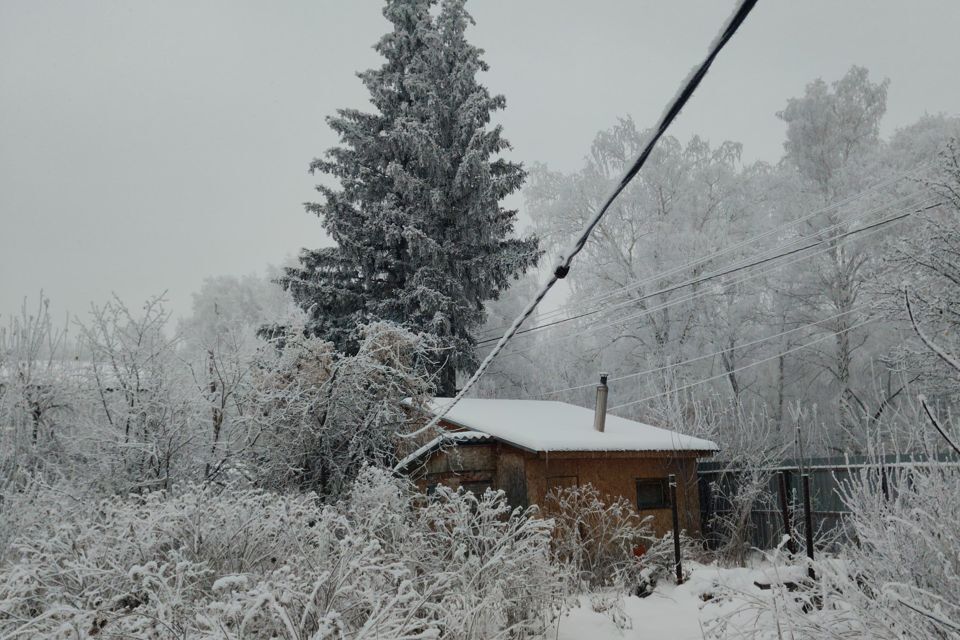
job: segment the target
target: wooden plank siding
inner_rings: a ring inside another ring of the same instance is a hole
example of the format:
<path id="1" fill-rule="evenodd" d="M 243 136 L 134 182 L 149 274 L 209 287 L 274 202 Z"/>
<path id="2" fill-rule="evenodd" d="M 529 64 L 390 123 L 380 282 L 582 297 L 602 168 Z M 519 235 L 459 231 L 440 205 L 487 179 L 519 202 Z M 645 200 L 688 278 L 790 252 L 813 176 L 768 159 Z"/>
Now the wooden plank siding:
<path id="1" fill-rule="evenodd" d="M 578 485 L 591 484 L 602 494 L 625 497 L 636 509 L 637 503 L 636 480 L 665 478 L 671 474 L 676 474 L 678 483 L 677 498 L 680 515 L 681 528 L 693 536 L 700 533 L 700 508 L 695 455 L 677 455 L 673 452 L 552 452 L 527 455 L 528 494 L 530 503 L 541 504 L 547 492 L 555 486 L 569 486 L 571 478 L 575 477 Z M 639 511 L 643 515 L 653 516 L 652 525 L 657 535 L 662 536 L 672 529 L 671 509 L 667 508 Z"/>
<path id="2" fill-rule="evenodd" d="M 677 493 L 681 527 L 693 536 L 700 533 L 700 508 L 696 457 L 707 452 L 530 452 L 503 442 L 475 444 L 465 443 L 431 454 L 415 480 L 423 491 L 440 484 L 456 488 L 460 486 L 487 483 L 493 488 L 503 490 L 511 504 L 517 506 L 542 504 L 549 489 L 590 483 L 603 494 L 624 497 L 636 508 L 637 502 L 636 482 L 640 479 L 666 478 L 670 474 L 676 474 L 678 481 Z M 661 537 L 672 529 L 671 514 L 669 507 L 641 511 L 641 515 L 651 515 L 654 532 Z"/>

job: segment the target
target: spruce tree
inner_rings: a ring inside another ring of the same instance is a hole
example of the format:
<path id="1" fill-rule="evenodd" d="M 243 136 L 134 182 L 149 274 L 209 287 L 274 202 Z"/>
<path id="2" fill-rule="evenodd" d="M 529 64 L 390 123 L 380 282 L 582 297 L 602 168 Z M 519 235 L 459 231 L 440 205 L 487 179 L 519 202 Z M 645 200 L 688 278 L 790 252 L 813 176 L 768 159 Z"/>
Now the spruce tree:
<path id="1" fill-rule="evenodd" d="M 437 0 L 388 0 L 382 13 L 394 26 L 374 47 L 386 60 L 380 68 L 360 73 L 376 112 L 342 109 L 326 121 L 339 135 L 341 143 L 310 164 L 310 171 L 334 177 L 340 187 L 317 186 L 323 201 L 306 205 L 307 211 L 318 215 L 336 247 L 302 250 L 298 267 L 288 268 L 280 282 L 308 314 L 308 332 L 332 341 L 342 352 L 355 352 L 359 325 L 375 320 L 388 320 L 437 336 L 445 351 L 438 357 L 439 392 L 453 394 L 456 373 L 475 364 L 473 331 L 484 321 L 484 302 L 494 298 L 537 261 L 539 254 L 536 238 L 519 239 L 512 236 L 517 211 L 501 208 L 500 201 L 520 187 L 526 175 L 521 165 L 498 157 L 509 146 L 499 126 L 490 126 L 491 114 L 505 107 L 505 97 L 491 94 L 476 80 L 477 73 L 487 69 L 481 50 L 467 42 L 465 32 L 472 19 L 464 8 L 465 0 L 442 0 L 437 15 L 430 14 Z"/>

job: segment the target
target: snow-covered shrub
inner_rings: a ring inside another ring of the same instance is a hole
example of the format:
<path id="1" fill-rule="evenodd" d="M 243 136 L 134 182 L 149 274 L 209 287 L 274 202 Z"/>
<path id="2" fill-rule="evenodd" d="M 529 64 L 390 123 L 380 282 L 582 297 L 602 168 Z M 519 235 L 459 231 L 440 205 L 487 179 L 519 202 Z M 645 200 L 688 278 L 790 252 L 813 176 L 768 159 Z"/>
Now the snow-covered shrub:
<path id="1" fill-rule="evenodd" d="M 8 489 L 29 481 L 30 474 L 57 467 L 67 454 L 65 441 L 71 435 L 63 427 L 79 395 L 74 373 L 67 365 L 67 329 L 55 326 L 49 311 L 49 300 L 42 295 L 36 310 L 29 309 L 25 300 L 19 314 L 13 315 L 0 328 L 0 496 Z M 3 501 L 0 497 L 0 517 L 3 513 Z"/>
<path id="2" fill-rule="evenodd" d="M 816 580 L 796 590 L 774 589 L 757 598 L 745 599 L 742 593 L 732 597 L 742 603 L 713 625 L 713 636 L 731 638 L 780 638 L 785 628 L 796 640 L 828 638 L 927 639 L 960 637 L 960 492 L 960 470 L 953 463 L 887 468 L 883 481 L 878 467 L 863 469 L 841 488 L 843 501 L 850 512 L 847 523 L 854 542 L 842 547 L 838 557 L 822 557 L 813 564 Z"/>
<path id="3" fill-rule="evenodd" d="M 56 637 L 327 638 L 522 638 L 544 630 L 561 595 L 562 581 L 549 556 L 550 522 L 509 508 L 502 494 L 489 492 L 481 496 L 442 489 L 429 498 L 384 472 L 367 468 L 340 502 L 323 506 L 314 494 L 277 494 L 268 491 L 190 487 L 175 495 L 162 492 L 86 503 L 60 498 L 54 489 L 39 497 L 38 509 L 0 567 L 0 637 Z"/>
<path id="4" fill-rule="evenodd" d="M 29 624 L 30 635 L 52 634 L 61 627 L 82 631 L 99 629 L 105 634 L 147 634 L 163 630 L 189 631 L 194 607 L 201 602 L 216 576 L 247 572 L 262 573 L 298 554 L 308 540 L 310 513 L 317 510 L 312 496 L 282 496 L 260 491 L 217 492 L 194 486 L 175 497 L 157 491 L 138 497 L 113 497 L 91 504 L 66 502 L 43 494 L 37 512 L 13 546 L 0 581 L 0 630 L 13 630 Z"/>
<path id="5" fill-rule="evenodd" d="M 670 532 L 661 537 L 652 539 L 640 559 L 641 577 L 641 582 L 638 587 L 637 595 L 648 595 L 660 580 L 676 581 L 674 535 Z M 702 559 L 704 552 L 702 543 L 681 531 L 680 538 L 681 559 L 685 563 Z M 684 580 L 689 574 L 689 570 L 684 568 Z"/>
<path id="6" fill-rule="evenodd" d="M 731 424 L 732 428 L 719 430 L 711 435 L 716 442 L 723 442 L 725 463 L 712 484 L 712 500 L 717 507 L 707 525 L 711 546 L 720 562 L 726 565 L 743 567 L 752 549 L 751 541 L 754 524 L 752 516 L 755 509 L 770 509 L 776 507 L 775 496 L 770 490 L 773 467 L 782 459 L 786 447 L 778 435 L 776 424 L 761 407 L 744 405 L 738 402 L 725 407 L 714 405 L 711 410 L 721 415 Z"/>
<path id="7" fill-rule="evenodd" d="M 647 518 L 641 517 L 631 503 L 621 496 L 602 496 L 598 490 L 589 483 L 580 486 L 554 489 L 545 498 L 544 513 L 555 522 L 552 548 L 556 562 L 566 564 L 571 568 L 576 588 L 619 587 L 630 591 L 641 583 L 643 566 L 641 559 L 644 552 L 655 539 Z"/>
<path id="8" fill-rule="evenodd" d="M 953 464 L 904 467 L 886 470 L 886 493 L 878 473 L 865 470 L 841 490 L 844 503 L 851 512 L 849 523 L 857 541 L 845 549 L 843 555 L 850 567 L 849 572 L 833 575 L 823 570 L 826 579 L 832 581 L 828 598 L 849 603 L 855 613 L 876 638 L 934 638 L 960 635 L 960 480 L 960 470 Z"/>
<path id="9" fill-rule="evenodd" d="M 405 396 L 420 400 L 433 392 L 433 378 L 428 365 L 434 356 L 435 340 L 426 334 L 415 334 L 389 322 L 376 322 L 360 329 L 361 340 L 358 352 L 349 356 L 337 353 L 331 343 L 293 331 L 282 339 L 279 350 L 266 353 L 259 364 L 255 382 L 257 395 L 248 419 L 251 424 L 250 451 L 259 484 L 276 488 L 293 485 L 314 490 L 324 495 L 340 495 L 365 464 L 393 466 L 400 444 L 398 436 L 406 428 L 409 417 L 400 402 Z"/>
<path id="10" fill-rule="evenodd" d="M 759 465 L 746 465 L 733 462 L 718 478 L 713 487 L 714 500 L 721 504 L 726 505 L 727 509 L 713 513 L 710 523 L 710 533 L 716 556 L 721 563 L 727 566 L 746 566 L 746 560 L 753 548 L 751 542 L 754 525 L 752 515 L 755 509 L 772 509 L 776 507 L 775 499 L 769 490 L 772 474 L 769 469 Z"/>

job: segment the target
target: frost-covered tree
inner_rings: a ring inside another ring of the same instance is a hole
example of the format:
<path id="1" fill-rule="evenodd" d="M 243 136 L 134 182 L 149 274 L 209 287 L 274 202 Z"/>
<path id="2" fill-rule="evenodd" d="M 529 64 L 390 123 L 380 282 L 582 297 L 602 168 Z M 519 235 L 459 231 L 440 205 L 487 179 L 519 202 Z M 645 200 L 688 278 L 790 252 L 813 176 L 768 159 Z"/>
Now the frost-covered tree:
<path id="1" fill-rule="evenodd" d="M 232 461 L 246 445 L 249 403 L 255 394 L 251 389 L 257 354 L 266 344 L 256 336 L 263 325 L 302 324 L 300 310 L 294 306 L 290 297 L 275 282 L 281 271 L 272 266 L 264 277 L 258 275 L 209 277 L 205 279 L 199 291 L 193 294 L 192 314 L 178 323 L 178 331 L 183 338 L 177 351 L 189 370 L 188 379 L 195 395 L 194 402 L 200 403 L 200 422 L 208 425 L 199 440 L 206 443 L 199 457 L 203 458 L 204 478 L 213 481 L 230 468 Z"/>
<path id="2" fill-rule="evenodd" d="M 784 164 L 794 169 L 800 184 L 798 203 L 808 211 L 825 207 L 857 192 L 876 178 L 876 158 L 880 150 L 879 123 L 885 112 L 888 81 L 873 83 L 866 68 L 854 66 L 839 80 L 830 85 L 819 79 L 807 85 L 803 96 L 788 100 L 786 108 L 777 114 L 787 125 Z M 855 390 L 855 353 L 867 339 L 865 332 L 853 330 L 864 317 L 858 310 L 869 256 L 863 242 L 833 240 L 857 225 L 859 211 L 832 207 L 823 216 L 811 219 L 808 232 L 829 229 L 816 237 L 830 240 L 829 250 L 816 260 L 806 275 L 800 291 L 791 292 L 794 306 L 803 310 L 805 322 L 818 321 L 825 316 L 834 317 L 824 328 L 835 335 L 831 349 L 820 353 L 817 362 L 830 376 L 838 391 L 837 401 L 842 426 L 852 435 L 864 405 Z M 871 203 L 858 202 L 853 206 L 864 208 Z"/>
<path id="3" fill-rule="evenodd" d="M 751 318 L 757 305 L 743 287 L 697 286 L 668 291 L 675 284 L 704 275 L 717 267 L 708 261 L 678 270 L 691 259 L 725 249 L 759 226 L 754 219 L 755 209 L 745 206 L 739 144 L 727 141 L 715 146 L 696 136 L 685 144 L 670 136 L 663 137 L 643 170 L 618 198 L 584 249 L 583 272 L 570 282 L 574 313 L 595 308 L 604 310 L 602 315 L 591 315 L 575 328 L 565 327 L 542 335 L 547 350 L 555 350 L 564 337 L 581 331 L 576 344 L 588 364 L 580 368 L 589 372 L 604 368 L 626 372 L 653 367 L 666 367 L 699 354 L 725 349 L 750 334 Z M 598 133 L 582 170 L 572 174 L 551 171 L 541 164 L 534 169 L 524 195 L 539 235 L 548 247 L 561 249 L 597 207 L 645 143 L 645 134 L 626 117 L 609 130 Z M 664 392 L 704 373 L 690 367 L 648 376 L 618 386 L 636 395 Z M 723 357 L 703 365 L 728 372 L 726 383 L 735 397 L 750 383 L 736 372 L 738 354 L 729 349 Z M 728 255 L 736 259 L 740 254 L 732 250 Z"/>
<path id="4" fill-rule="evenodd" d="M 786 160 L 796 167 L 800 175 L 826 199 L 842 198 L 850 189 L 851 185 L 863 177 L 860 168 L 869 160 L 869 154 L 880 146 L 879 123 L 885 112 L 888 80 L 877 83 L 870 82 L 868 69 L 854 66 L 839 80 L 829 85 L 819 78 L 808 84 L 802 97 L 788 99 L 786 108 L 777 114 L 787 125 L 787 139 L 784 145 Z"/>
<path id="5" fill-rule="evenodd" d="M 917 216 L 913 225 L 892 243 L 885 260 L 887 268 L 881 283 L 892 302 L 899 303 L 898 315 L 903 318 L 901 287 L 905 281 L 910 286 L 914 313 L 929 333 L 951 353 L 960 351 L 958 332 L 960 328 L 960 139 L 952 138 L 943 147 L 934 172 L 927 182 L 942 204 Z M 957 371 L 953 370 L 918 340 L 906 340 L 894 346 L 894 363 L 910 377 L 920 377 L 928 392 L 945 401 L 957 401 Z"/>
<path id="6" fill-rule="evenodd" d="M 185 383 L 185 371 L 175 355 L 180 336 L 168 331 L 171 316 L 161 295 L 147 299 L 139 313 L 115 296 L 102 305 L 92 305 L 88 320 L 79 324 L 81 345 L 90 360 L 77 364 L 87 400 L 93 404 L 78 419 L 90 421 L 87 432 L 78 438 L 80 442 L 93 441 L 99 455 L 90 457 L 100 469 L 87 471 L 106 480 L 119 492 L 165 489 L 181 474 L 190 474 L 193 463 L 189 451 L 195 439 L 197 408 Z M 89 451 L 84 444 L 79 451 Z"/>
<path id="7" fill-rule="evenodd" d="M 315 337 L 304 337 L 302 331 L 292 331 L 277 351 L 265 350 L 253 376 L 255 389 L 243 422 L 248 426 L 246 442 L 234 448 L 239 454 L 225 464 L 249 462 L 249 476 L 261 485 L 282 488 L 292 486 L 308 488 L 326 496 L 338 496 L 365 464 L 391 468 L 410 443 L 398 437 L 407 427 L 411 416 L 399 400 L 408 397 L 418 404 L 433 393 L 433 377 L 425 368 L 435 357 L 435 339 L 429 334 L 411 332 L 382 320 L 360 328 L 360 343 L 356 353 L 347 356 L 336 351 L 331 343 Z"/>
<path id="8" fill-rule="evenodd" d="M 66 328 L 57 328 L 49 313 L 49 300 L 41 294 L 40 302 L 35 311 L 24 302 L 20 314 L 10 318 L 6 326 L 0 326 L 0 492 L 6 483 L 38 469 L 61 455 L 66 435 L 64 425 L 77 398 L 77 390 L 72 372 L 64 366 L 68 344 Z"/>
<path id="9" fill-rule="evenodd" d="M 264 275 L 250 274 L 240 277 L 229 275 L 214 276 L 205 278 L 199 290 L 192 294 L 191 315 L 178 322 L 178 331 L 184 338 L 183 346 L 189 355 L 206 352 L 226 333 L 240 333 L 245 341 L 256 344 L 255 334 L 263 325 L 296 323 L 299 310 L 294 307 L 289 295 L 274 282 L 282 273 L 281 268 L 270 266 Z"/>
<path id="10" fill-rule="evenodd" d="M 478 397 L 522 397 L 539 389 L 536 384 L 545 368 L 549 369 L 550 365 L 539 360 L 537 353 L 522 353 L 511 357 L 495 359 L 484 376 L 474 388 Z M 478 343 L 478 355 L 483 358 L 493 347 L 495 343 L 536 294 L 538 283 L 536 271 L 530 271 L 516 282 L 496 300 L 488 302 L 485 307 L 486 320 L 482 328 L 476 332 Z M 531 327 L 538 323 L 539 314 L 536 310 L 527 321 Z"/>
<path id="11" fill-rule="evenodd" d="M 369 92 L 375 112 L 342 109 L 327 122 L 339 135 L 342 143 L 311 163 L 310 169 L 339 181 L 339 188 L 319 184 L 322 202 L 307 204 L 307 211 L 318 215 L 336 247 L 302 251 L 299 267 L 289 268 L 280 281 L 309 316 L 308 332 L 333 342 L 341 351 L 354 352 L 359 344 L 358 326 L 380 319 L 402 323 L 416 331 L 436 335 L 445 351 L 436 366 L 441 370 L 440 392 L 453 393 L 456 371 L 474 363 L 472 331 L 484 322 L 483 302 L 494 298 L 538 259 L 537 240 L 512 237 L 516 211 L 501 208 L 500 200 L 520 187 L 525 175 L 521 165 L 497 157 L 509 147 L 499 126 L 490 126 L 491 114 L 505 107 L 505 97 L 491 94 L 476 80 L 477 73 L 487 69 L 481 50 L 468 42 L 464 32 L 472 21 L 461 0 L 443 0 L 436 16 L 431 11 L 437 0 L 388 0 L 383 12 L 394 28 L 375 47 L 385 60 L 382 66 L 359 74 Z"/>

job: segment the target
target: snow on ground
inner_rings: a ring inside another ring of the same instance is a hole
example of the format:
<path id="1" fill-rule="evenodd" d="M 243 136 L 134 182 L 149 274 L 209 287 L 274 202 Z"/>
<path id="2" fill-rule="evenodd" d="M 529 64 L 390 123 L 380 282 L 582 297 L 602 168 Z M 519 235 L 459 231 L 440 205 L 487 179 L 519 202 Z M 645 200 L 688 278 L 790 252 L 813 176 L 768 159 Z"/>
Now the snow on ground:
<path id="1" fill-rule="evenodd" d="M 654 594 L 643 599 L 632 596 L 626 599 L 623 605 L 623 613 L 630 618 L 630 627 L 621 631 L 609 614 L 594 611 L 587 597 L 581 598 L 581 606 L 564 615 L 559 624 L 558 640 L 610 639 L 639 640 L 699 640 L 703 638 L 700 619 L 700 601 L 683 585 L 676 587 L 671 585 L 664 588 L 658 588 Z"/>
<path id="2" fill-rule="evenodd" d="M 622 602 L 622 612 L 629 628 L 619 629 L 614 620 L 618 613 L 615 609 L 604 612 L 595 610 L 604 606 L 597 598 L 581 597 L 580 606 L 569 611 L 560 620 L 557 640 L 703 640 L 704 628 L 710 620 L 739 608 L 743 603 L 735 598 L 711 599 L 722 586 L 728 596 L 731 591 L 761 597 L 766 593 L 755 586 L 754 581 L 767 582 L 799 579 L 803 571 L 802 567 L 793 567 L 773 569 L 768 565 L 748 568 L 721 568 L 714 566 L 692 565 L 689 580 L 680 586 L 662 582 L 651 596 L 644 598 L 630 596 Z"/>

